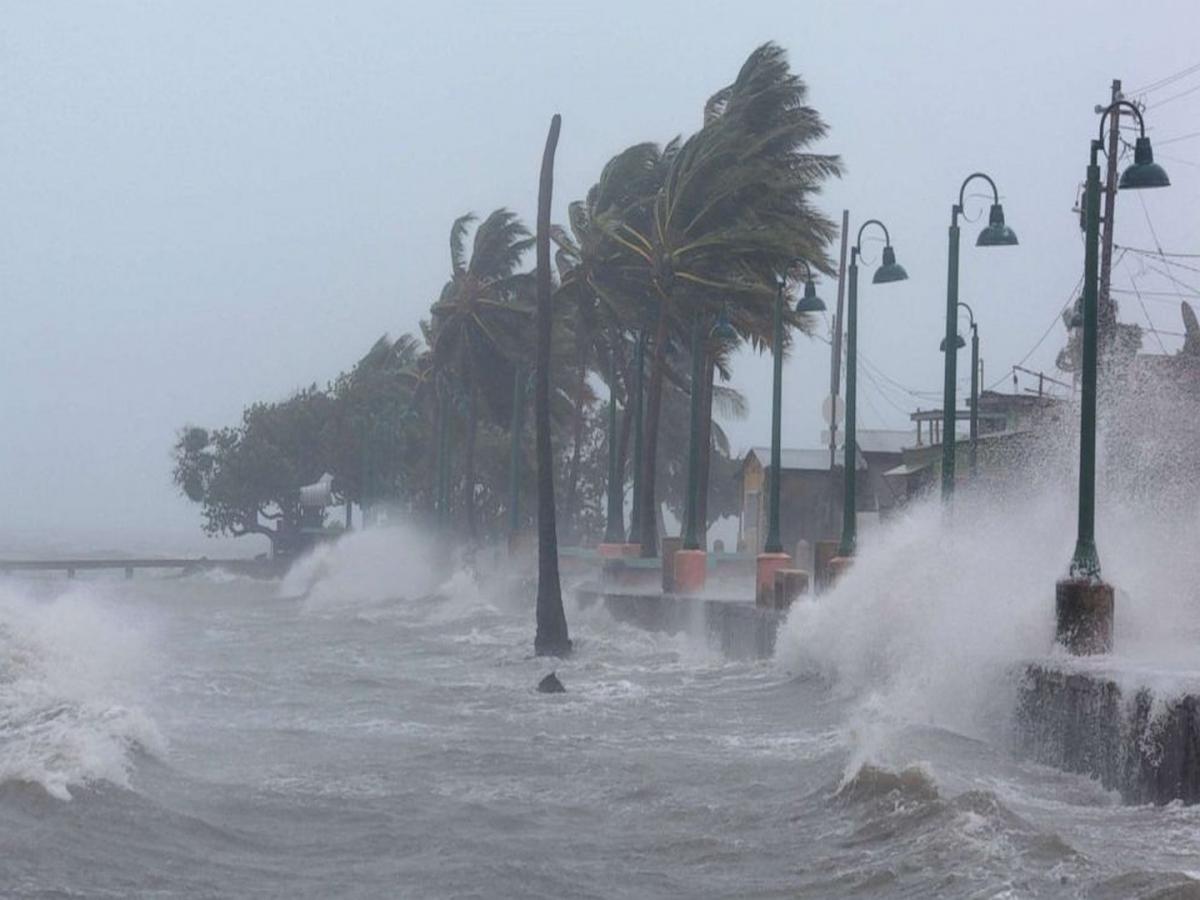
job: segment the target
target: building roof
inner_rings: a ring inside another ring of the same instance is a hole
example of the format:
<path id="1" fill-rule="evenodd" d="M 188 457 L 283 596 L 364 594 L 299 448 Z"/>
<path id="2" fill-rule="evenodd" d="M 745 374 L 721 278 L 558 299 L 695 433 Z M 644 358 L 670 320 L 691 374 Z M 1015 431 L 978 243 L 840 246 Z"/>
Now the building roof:
<path id="1" fill-rule="evenodd" d="M 828 448 L 810 449 L 781 448 L 781 468 L 785 471 L 829 471 L 830 456 Z M 746 461 L 753 457 L 765 469 L 770 467 L 770 459 L 771 455 L 769 447 L 753 447 L 747 452 Z M 857 455 L 856 468 L 862 470 L 868 467 L 861 450 Z"/>
<path id="2" fill-rule="evenodd" d="M 904 448 L 914 445 L 916 441 L 912 430 L 878 429 L 865 429 L 859 428 L 856 434 L 856 438 L 859 449 L 862 453 L 885 453 L 899 455 Z"/>

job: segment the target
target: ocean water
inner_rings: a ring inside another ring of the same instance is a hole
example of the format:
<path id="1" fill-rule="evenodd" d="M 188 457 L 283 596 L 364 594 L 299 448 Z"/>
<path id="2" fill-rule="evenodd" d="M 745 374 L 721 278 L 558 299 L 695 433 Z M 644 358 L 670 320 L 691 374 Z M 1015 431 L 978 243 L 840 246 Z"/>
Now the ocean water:
<path id="1" fill-rule="evenodd" d="M 729 662 L 695 636 L 648 633 L 567 601 L 576 654 L 564 662 L 532 657 L 533 597 L 505 590 L 503 573 L 436 575 L 432 549 L 403 529 L 365 531 L 300 563 L 282 582 L 259 582 L 230 576 L 6 579 L 0 583 L 0 897 L 477 897 L 481 898 L 936 897 L 1200 898 L 1200 807 L 1126 807 L 1094 782 L 1021 761 L 1006 746 L 1015 662 L 1048 649 L 1050 588 L 1070 550 L 1070 529 L 1048 504 L 1026 529 L 999 529 L 987 520 L 950 527 L 928 507 L 878 537 L 837 591 L 793 610 L 772 661 Z M 1165 526 L 1125 545 L 1105 561 L 1123 587 L 1118 628 L 1133 663 L 1154 659 L 1195 608 L 1194 597 L 1170 597 L 1170 616 L 1141 613 L 1137 597 L 1197 583 L 1192 561 L 1155 578 L 1140 574 L 1149 542 L 1188 540 Z M 534 685 L 554 668 L 568 693 L 539 695 Z M 1172 646 L 1185 662 L 1194 658 L 1191 637 Z"/>

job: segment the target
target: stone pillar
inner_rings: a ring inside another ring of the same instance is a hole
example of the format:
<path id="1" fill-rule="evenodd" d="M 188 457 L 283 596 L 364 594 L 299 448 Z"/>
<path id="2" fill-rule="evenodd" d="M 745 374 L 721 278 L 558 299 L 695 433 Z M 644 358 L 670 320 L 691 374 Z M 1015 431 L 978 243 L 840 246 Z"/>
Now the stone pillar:
<path id="1" fill-rule="evenodd" d="M 829 564 L 832 559 L 837 556 L 837 552 L 840 542 L 836 540 L 820 540 L 815 543 L 813 567 L 814 583 L 814 590 L 819 593 L 827 589 L 831 583 Z"/>
<path id="2" fill-rule="evenodd" d="M 673 593 L 675 589 L 674 554 L 682 548 L 682 539 L 678 537 L 663 537 L 660 542 L 661 563 L 662 571 L 662 592 L 667 593 Z"/>
<path id="3" fill-rule="evenodd" d="M 810 580 L 808 571 L 801 569 L 780 569 L 775 572 L 774 597 L 774 608 L 778 610 L 787 610 L 800 595 L 808 592 Z"/>
<path id="4" fill-rule="evenodd" d="M 674 588 L 677 593 L 688 594 L 700 593 L 704 589 L 707 571 L 707 553 L 702 550 L 686 550 L 680 549 L 674 553 Z"/>
<path id="5" fill-rule="evenodd" d="M 757 556 L 756 579 L 756 606 L 767 608 L 774 608 L 775 596 L 775 576 L 777 571 L 791 567 L 791 557 L 785 553 L 762 553 Z"/>
<path id="6" fill-rule="evenodd" d="M 1056 583 L 1056 640 L 1074 655 L 1091 655 L 1112 652 L 1113 641 L 1114 588 L 1101 580 L 1065 578 Z"/>

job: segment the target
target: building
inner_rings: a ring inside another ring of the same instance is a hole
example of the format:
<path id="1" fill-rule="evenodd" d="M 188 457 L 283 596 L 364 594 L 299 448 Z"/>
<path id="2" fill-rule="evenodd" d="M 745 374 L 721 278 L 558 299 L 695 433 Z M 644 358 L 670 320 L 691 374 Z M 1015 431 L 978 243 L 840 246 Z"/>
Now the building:
<path id="1" fill-rule="evenodd" d="M 835 465 L 831 466 L 831 451 L 827 447 L 818 449 L 781 448 L 780 523 L 781 539 L 785 549 L 791 552 L 800 540 L 811 542 L 839 538 L 841 531 L 843 500 L 842 451 L 837 451 Z M 858 475 L 857 508 L 859 512 L 885 515 L 904 499 L 885 477 L 885 473 L 902 463 L 902 450 L 914 440 L 910 431 L 860 429 L 858 433 L 857 471 Z M 738 546 L 746 552 L 760 553 L 766 540 L 769 510 L 770 448 L 754 447 L 747 452 L 739 473 L 742 497 Z"/>

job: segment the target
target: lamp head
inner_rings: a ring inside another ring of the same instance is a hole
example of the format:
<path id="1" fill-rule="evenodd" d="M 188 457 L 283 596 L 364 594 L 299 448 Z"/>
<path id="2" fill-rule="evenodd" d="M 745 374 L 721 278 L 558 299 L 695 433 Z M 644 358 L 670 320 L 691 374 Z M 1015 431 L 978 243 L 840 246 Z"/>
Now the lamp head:
<path id="1" fill-rule="evenodd" d="M 961 334 L 955 334 L 955 348 L 956 350 L 964 348 L 967 344 Z M 939 348 L 941 352 L 946 352 L 946 341 L 943 337 Z"/>
<path id="2" fill-rule="evenodd" d="M 993 203 L 989 215 L 989 224 L 979 234 L 976 245 L 981 247 L 998 246 L 1012 246 L 1018 244 L 1017 236 L 1005 223 L 1004 212 L 1001 203 Z"/>
<path id="3" fill-rule="evenodd" d="M 883 250 L 883 263 L 875 272 L 872 281 L 876 284 L 889 283 L 908 279 L 906 271 L 897 263 L 893 247 L 889 243 Z"/>
<path id="4" fill-rule="evenodd" d="M 823 311 L 827 308 L 826 305 L 817 295 L 814 281 L 810 278 L 806 279 L 803 297 L 797 303 L 795 309 L 796 313 L 814 313 Z"/>
<path id="5" fill-rule="evenodd" d="M 1149 137 L 1142 136 L 1136 139 L 1134 163 L 1123 172 L 1119 183 L 1120 189 L 1135 189 L 1167 187 L 1170 183 L 1166 171 L 1154 161 Z"/>
<path id="6" fill-rule="evenodd" d="M 731 324 L 725 310 L 721 310 L 711 331 L 711 335 L 721 341 L 735 341 L 738 337 L 737 333 Z"/>

